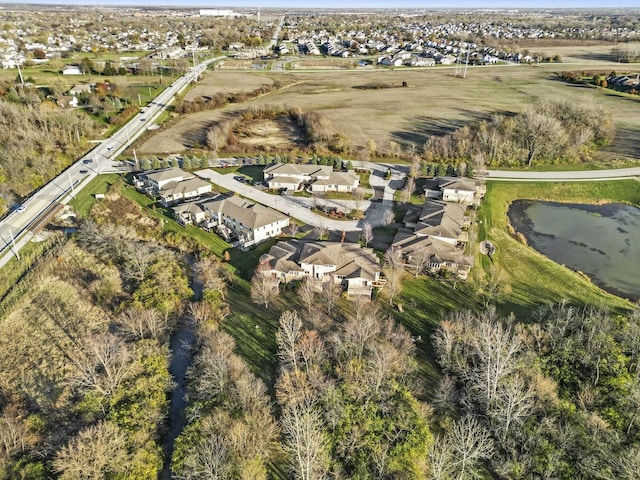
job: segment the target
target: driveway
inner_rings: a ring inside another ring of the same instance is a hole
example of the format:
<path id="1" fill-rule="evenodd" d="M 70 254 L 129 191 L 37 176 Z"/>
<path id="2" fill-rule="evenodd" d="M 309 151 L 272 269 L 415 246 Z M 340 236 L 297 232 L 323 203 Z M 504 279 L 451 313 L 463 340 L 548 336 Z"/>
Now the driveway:
<path id="1" fill-rule="evenodd" d="M 384 225 L 387 211 L 392 210 L 395 187 L 403 183 L 403 173 L 399 171 L 394 171 L 390 180 L 385 180 L 384 175 L 387 170 L 386 166 L 377 165 L 370 178 L 371 187 L 384 187 L 383 202 L 372 202 L 365 200 L 358 202 L 354 200 L 337 200 L 321 198 L 316 199 L 312 198 L 276 195 L 270 194 L 234 179 L 236 173 L 222 174 L 210 169 L 201 170 L 193 173 L 200 177 L 254 201 L 267 206 L 315 227 L 325 228 L 338 231 L 360 231 L 363 223 L 367 222 L 374 226 Z M 331 206 L 341 209 L 360 209 L 365 211 L 365 217 L 359 221 L 330 219 L 316 214 L 311 211 L 315 201 L 321 206 Z"/>

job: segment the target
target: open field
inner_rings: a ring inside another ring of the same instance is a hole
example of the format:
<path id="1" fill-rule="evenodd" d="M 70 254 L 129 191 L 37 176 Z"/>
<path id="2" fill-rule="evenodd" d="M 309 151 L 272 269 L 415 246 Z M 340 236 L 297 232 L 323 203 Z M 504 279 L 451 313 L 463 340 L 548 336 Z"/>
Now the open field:
<path id="1" fill-rule="evenodd" d="M 455 77 L 455 67 L 430 69 L 322 70 L 311 72 L 254 73 L 248 72 L 217 71 L 208 75 L 216 78 L 211 93 L 224 89 L 236 92 L 245 81 L 251 87 L 264 80 L 266 76 L 300 83 L 239 105 L 231 105 L 218 110 L 195 113 L 177 121 L 174 125 L 144 142 L 137 150 L 144 154 L 165 154 L 183 151 L 197 143 L 205 145 L 207 129 L 227 112 L 268 104 L 285 105 L 319 113 L 328 120 L 333 131 L 348 135 L 356 146 L 364 146 L 372 140 L 378 151 L 388 149 L 391 142 L 416 145 L 419 149 L 430 136 L 448 133 L 464 125 L 488 118 L 495 113 L 517 113 L 526 105 L 540 98 L 564 99 L 582 103 L 596 102 L 612 111 L 618 131 L 617 141 L 603 152 L 613 162 L 617 159 L 627 160 L 640 156 L 640 118 L 637 114 L 640 99 L 619 96 L 606 90 L 568 84 L 555 78 L 554 72 L 566 70 L 618 70 L 632 73 L 640 71 L 640 66 L 615 64 L 611 62 L 590 63 L 583 58 L 589 55 L 602 56 L 611 46 L 581 47 L 564 45 L 558 53 L 569 60 L 580 60 L 580 63 L 485 66 L 469 68 L 465 79 Z M 408 88 L 392 88 L 363 90 L 356 87 L 374 83 L 383 83 L 399 87 L 404 81 Z"/>

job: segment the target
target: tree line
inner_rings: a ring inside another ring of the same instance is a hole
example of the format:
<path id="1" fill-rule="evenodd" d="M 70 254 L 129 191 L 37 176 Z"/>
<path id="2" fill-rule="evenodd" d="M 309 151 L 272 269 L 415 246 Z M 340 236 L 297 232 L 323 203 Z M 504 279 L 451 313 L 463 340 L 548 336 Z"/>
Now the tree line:
<path id="1" fill-rule="evenodd" d="M 476 125 L 462 127 L 449 135 L 429 138 L 424 147 L 424 157 L 429 162 L 439 162 L 455 160 L 477 165 L 485 164 L 492 167 L 505 166 L 531 166 L 535 163 L 549 163 L 560 161 L 574 163 L 587 158 L 595 149 L 609 144 L 614 138 L 615 130 L 610 112 L 599 106 L 566 101 L 541 101 L 527 107 L 524 111 L 515 116 L 495 115 L 490 120 L 480 122 Z"/>
<path id="2" fill-rule="evenodd" d="M 505 478 L 636 478 L 640 467 L 638 344 L 640 324 L 637 312 L 627 315 L 614 315 L 594 307 L 576 308 L 564 303 L 539 309 L 533 314 L 531 323 L 517 323 L 513 317 L 499 317 L 492 308 L 478 313 L 461 312 L 442 322 L 433 339 L 438 361 L 444 373 L 434 400 L 435 418 L 444 433 L 436 437 L 437 448 L 433 452 L 439 473 L 431 478 L 472 478 L 487 469 Z M 470 461 L 463 477 L 453 474 L 461 460 L 458 433 L 454 427 L 461 418 L 467 425 Z"/>
<path id="3" fill-rule="evenodd" d="M 93 122 L 83 114 L 70 110 L 50 110 L 38 104 L 21 104 L 0 100 L 0 195 L 0 211 L 5 211 L 8 205 L 13 201 L 15 196 L 22 197 L 48 182 L 87 148 L 87 139 L 92 137 L 96 132 Z"/>

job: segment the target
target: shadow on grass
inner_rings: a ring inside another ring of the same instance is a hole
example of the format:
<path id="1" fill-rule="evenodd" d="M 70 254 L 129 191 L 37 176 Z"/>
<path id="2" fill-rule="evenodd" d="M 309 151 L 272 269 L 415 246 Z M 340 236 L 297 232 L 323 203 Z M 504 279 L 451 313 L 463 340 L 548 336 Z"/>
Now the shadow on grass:
<path id="1" fill-rule="evenodd" d="M 458 282 L 454 289 L 453 284 L 432 278 L 423 277 L 417 278 L 408 277 L 403 283 L 403 292 L 395 302 L 402 305 L 403 313 L 387 304 L 383 304 L 389 313 L 400 323 L 405 326 L 416 340 L 416 352 L 424 382 L 426 399 L 431 400 L 440 380 L 441 372 L 436 362 L 435 356 L 431 342 L 431 337 L 443 319 L 447 318 L 454 311 L 466 309 L 477 310 L 480 306 L 469 284 Z"/>

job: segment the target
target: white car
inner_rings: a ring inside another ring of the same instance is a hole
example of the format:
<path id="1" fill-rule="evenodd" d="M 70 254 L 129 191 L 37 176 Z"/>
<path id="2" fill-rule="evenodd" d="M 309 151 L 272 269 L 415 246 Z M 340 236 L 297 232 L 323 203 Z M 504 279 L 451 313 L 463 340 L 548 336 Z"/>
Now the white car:
<path id="1" fill-rule="evenodd" d="M 15 210 L 16 213 L 23 213 L 26 209 L 27 208 L 23 205 L 19 205 Z"/>

